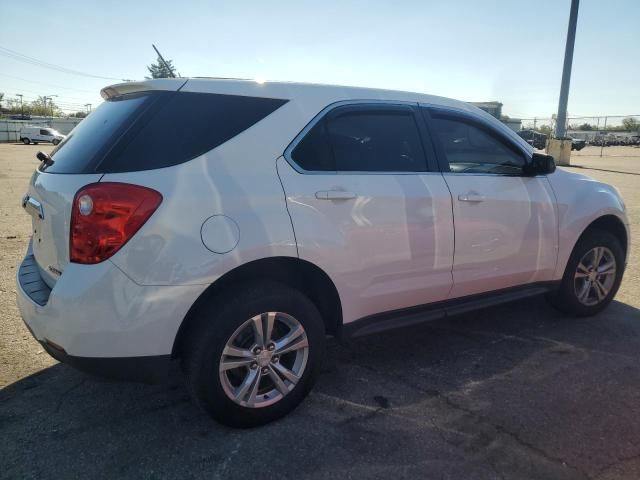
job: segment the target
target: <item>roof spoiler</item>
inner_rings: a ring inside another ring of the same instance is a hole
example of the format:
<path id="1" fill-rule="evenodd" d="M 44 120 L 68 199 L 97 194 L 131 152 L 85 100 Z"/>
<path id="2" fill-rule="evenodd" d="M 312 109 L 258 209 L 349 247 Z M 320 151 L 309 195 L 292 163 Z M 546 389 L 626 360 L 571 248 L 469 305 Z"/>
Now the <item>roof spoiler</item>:
<path id="1" fill-rule="evenodd" d="M 182 78 L 173 78 L 169 79 L 159 79 L 140 81 L 122 83 L 116 84 L 103 88 L 100 92 L 103 99 L 107 100 L 111 98 L 127 94 L 148 91 L 178 91 L 187 83 L 188 79 Z"/>

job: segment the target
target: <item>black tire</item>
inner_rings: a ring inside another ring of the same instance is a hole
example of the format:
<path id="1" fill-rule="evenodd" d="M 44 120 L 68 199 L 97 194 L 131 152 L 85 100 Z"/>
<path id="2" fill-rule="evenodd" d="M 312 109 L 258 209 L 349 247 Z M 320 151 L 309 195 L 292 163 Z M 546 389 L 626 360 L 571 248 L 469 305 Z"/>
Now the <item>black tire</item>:
<path id="1" fill-rule="evenodd" d="M 297 407 L 310 391 L 317 378 L 323 361 L 325 345 L 325 331 L 321 316 L 314 304 L 299 291 L 280 283 L 268 281 L 257 283 L 239 285 L 208 301 L 198 309 L 192 325 L 187 332 L 183 346 L 182 364 L 190 392 L 196 403 L 215 420 L 231 427 L 248 428 L 265 424 L 286 415 Z M 265 312 L 283 312 L 295 318 L 304 329 L 308 339 L 308 353 L 306 365 L 300 379 L 290 391 L 274 404 L 257 408 L 243 406 L 235 402 L 225 393 L 219 373 L 219 367 L 225 345 L 243 323 L 255 316 Z"/>
<path id="2" fill-rule="evenodd" d="M 551 304 L 565 313 L 574 316 L 583 317 L 595 315 L 608 306 L 615 296 L 619 288 L 624 273 L 625 263 L 625 254 L 619 240 L 613 235 L 605 231 L 597 229 L 593 229 L 584 233 L 577 243 L 570 257 L 559 289 L 547 297 Z M 587 253 L 597 247 L 605 247 L 609 249 L 615 258 L 616 266 L 615 278 L 612 286 L 607 295 L 595 305 L 586 305 L 578 299 L 574 282 L 574 276 L 578 268 L 578 264 Z"/>
<path id="3" fill-rule="evenodd" d="M 29 145 L 30 143 L 30 139 L 25 137 L 25 138 L 20 139 L 22 140 L 22 141 L 25 145 Z"/>
<path id="4" fill-rule="evenodd" d="M 52 142 L 53 145 L 56 146 L 60 143 L 60 140 L 56 139 L 55 138 Z"/>

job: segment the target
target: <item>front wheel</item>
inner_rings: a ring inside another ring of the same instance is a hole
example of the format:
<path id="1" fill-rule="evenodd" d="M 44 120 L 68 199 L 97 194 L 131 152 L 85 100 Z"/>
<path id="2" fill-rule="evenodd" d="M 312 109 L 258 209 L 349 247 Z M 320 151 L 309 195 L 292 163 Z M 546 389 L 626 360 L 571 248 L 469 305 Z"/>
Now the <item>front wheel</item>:
<path id="1" fill-rule="evenodd" d="M 599 230 L 593 230 L 583 235 L 576 245 L 567 265 L 559 290 L 549 297 L 552 304 L 566 313 L 578 316 L 588 316 L 595 315 L 606 307 L 613 299 L 619 288 L 624 271 L 624 251 L 618 239 L 610 233 Z"/>
<path id="2" fill-rule="evenodd" d="M 190 391 L 197 403 L 214 419 L 229 426 L 246 428 L 264 424 L 288 414 L 305 398 L 317 378 L 324 353 L 325 334 L 322 319 L 315 305 L 302 293 L 285 285 L 270 282 L 238 287 L 233 291 L 225 293 L 224 297 L 214 298 L 197 313 L 196 323 L 188 332 L 183 363 Z"/>
<path id="3" fill-rule="evenodd" d="M 30 143 L 30 139 L 25 137 L 26 138 L 22 138 L 22 141 L 25 145 L 29 145 Z"/>
<path id="4" fill-rule="evenodd" d="M 60 143 L 60 140 L 56 139 L 55 138 L 52 142 L 53 145 L 56 146 Z"/>

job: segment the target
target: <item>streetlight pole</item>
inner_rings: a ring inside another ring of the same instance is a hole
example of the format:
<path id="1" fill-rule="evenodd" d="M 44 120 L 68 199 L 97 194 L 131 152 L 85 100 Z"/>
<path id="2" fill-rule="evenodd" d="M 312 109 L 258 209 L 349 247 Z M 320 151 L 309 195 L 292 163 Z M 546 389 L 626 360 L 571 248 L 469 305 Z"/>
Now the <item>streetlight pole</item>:
<path id="1" fill-rule="evenodd" d="M 23 99 L 23 94 L 14 94 L 18 97 L 20 97 L 21 109 L 21 116 L 23 120 L 24 118 Z"/>
<path id="2" fill-rule="evenodd" d="M 45 96 L 43 97 L 44 103 L 44 115 L 46 119 L 47 107 L 47 101 L 51 98 L 47 96 Z"/>
<path id="3" fill-rule="evenodd" d="M 86 111 L 87 115 L 91 112 L 92 103 L 88 103 L 84 105 L 86 107 Z"/>
<path id="4" fill-rule="evenodd" d="M 556 138 L 563 139 L 566 135 L 567 111 L 568 98 L 572 65 L 579 4 L 579 0 L 572 0 L 571 4 L 566 44 L 560 95 L 556 126 Z"/>
<path id="5" fill-rule="evenodd" d="M 54 97 L 58 97 L 58 95 L 50 95 L 44 97 L 45 101 L 45 117 L 46 115 L 46 100 L 49 100 L 51 111 L 51 128 L 53 125 L 53 115 L 54 115 L 52 98 Z"/>

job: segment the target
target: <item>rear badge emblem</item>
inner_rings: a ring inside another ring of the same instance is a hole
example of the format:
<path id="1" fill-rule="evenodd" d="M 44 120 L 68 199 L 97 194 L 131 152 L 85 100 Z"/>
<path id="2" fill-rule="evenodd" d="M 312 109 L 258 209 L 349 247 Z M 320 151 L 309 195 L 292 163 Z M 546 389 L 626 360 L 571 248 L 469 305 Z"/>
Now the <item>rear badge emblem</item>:
<path id="1" fill-rule="evenodd" d="M 61 276 L 62 272 L 54 267 L 50 265 L 49 264 L 48 269 L 49 271 L 58 276 Z"/>

